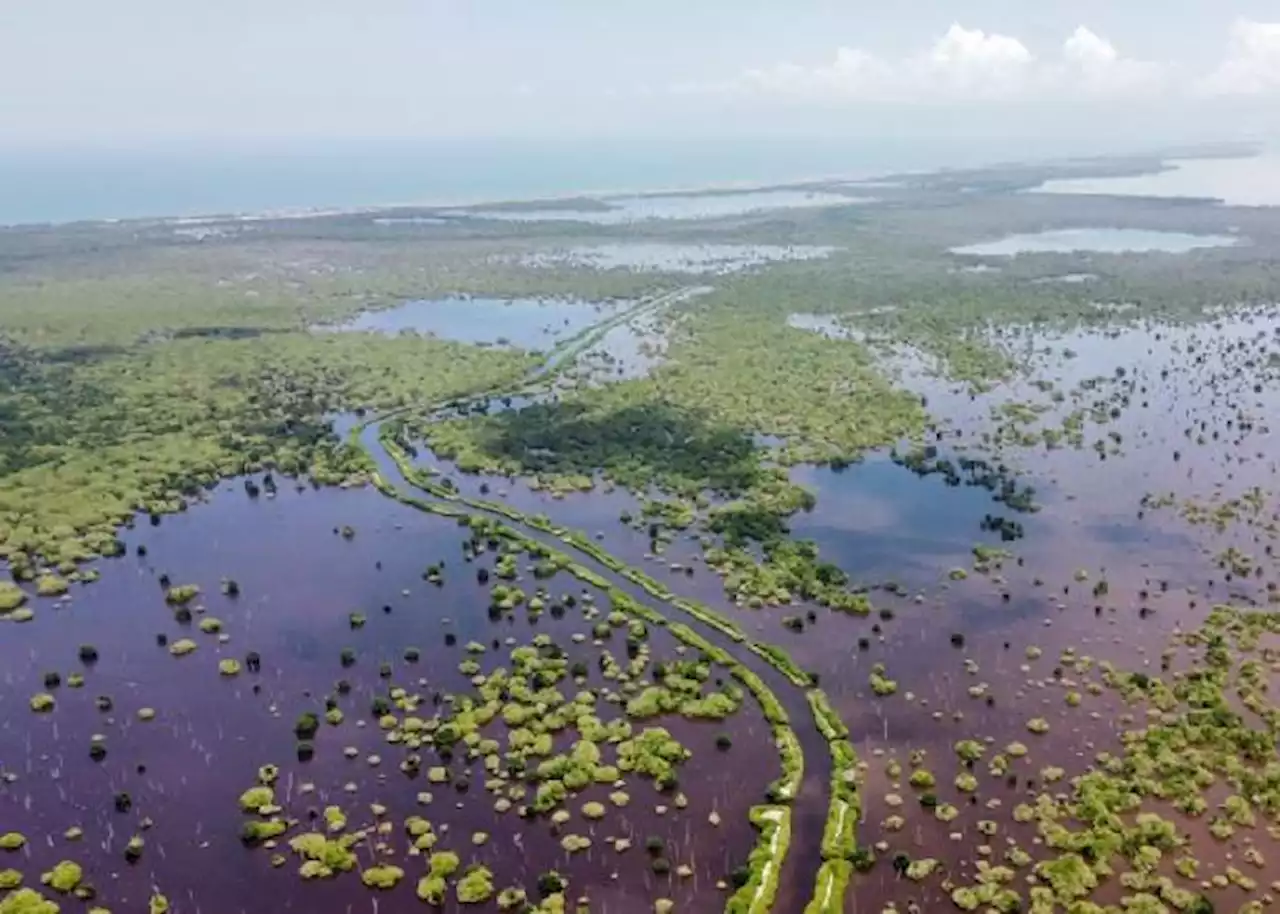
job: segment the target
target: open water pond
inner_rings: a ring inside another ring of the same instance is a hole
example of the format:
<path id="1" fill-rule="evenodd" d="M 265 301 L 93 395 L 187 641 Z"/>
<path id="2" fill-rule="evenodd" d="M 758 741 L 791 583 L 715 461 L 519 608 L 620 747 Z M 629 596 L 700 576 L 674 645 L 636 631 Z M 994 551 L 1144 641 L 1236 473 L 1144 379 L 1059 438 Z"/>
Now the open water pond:
<path id="1" fill-rule="evenodd" d="M 1280 155 L 1271 153 L 1252 157 L 1169 160 L 1167 169 L 1151 174 L 1123 177 L 1052 180 L 1035 189 L 1039 193 L 1066 194 L 1087 194 L 1179 198 L 1216 199 L 1229 206 L 1280 206 Z"/>
<path id="2" fill-rule="evenodd" d="M 1239 239 L 1232 236 L 1100 227 L 1055 230 L 1008 236 L 1004 238 L 952 248 L 950 253 L 969 256 L 1012 257 L 1018 254 L 1092 252 L 1113 254 L 1162 252 L 1180 254 L 1203 248 L 1232 246 L 1239 243 Z"/>
<path id="3" fill-rule="evenodd" d="M 575 209 L 569 208 L 487 210 L 481 209 L 458 211 L 460 215 L 516 221 L 573 221 L 604 225 L 614 225 L 651 220 L 688 220 L 721 218 L 797 208 L 840 206 L 870 203 L 873 199 L 817 191 L 776 189 L 771 190 L 620 196 L 599 198 L 604 207 Z"/>
<path id="4" fill-rule="evenodd" d="M 392 335 L 411 333 L 474 344 L 510 345 L 533 350 L 546 349 L 625 309 L 626 303 L 592 303 L 551 299 L 504 299 L 459 297 L 427 300 L 413 300 L 391 308 L 366 311 L 346 323 L 315 328 L 327 332 L 368 332 Z"/>
<path id="5" fill-rule="evenodd" d="M 606 270 L 621 269 L 648 272 L 668 272 L 694 274 L 726 274 L 775 262 L 811 260 L 829 256 L 836 248 L 813 245 L 761 245 L 661 243 L 637 242 L 583 246 L 530 255 L 521 259 L 522 264 L 530 266 L 567 266 Z"/>
<path id="6" fill-rule="evenodd" d="M 920 477 L 880 453 L 843 468 L 802 466 L 792 469 L 792 480 L 817 494 L 817 507 L 794 517 L 790 527 L 796 536 L 817 541 L 822 555 L 856 578 L 873 584 L 892 579 L 903 583 L 933 585 L 952 567 L 969 565 L 974 544 L 1001 545 L 999 536 L 981 529 L 986 515 L 1018 516 L 1000 508 L 987 489 L 974 486 L 949 486 L 940 475 Z"/>

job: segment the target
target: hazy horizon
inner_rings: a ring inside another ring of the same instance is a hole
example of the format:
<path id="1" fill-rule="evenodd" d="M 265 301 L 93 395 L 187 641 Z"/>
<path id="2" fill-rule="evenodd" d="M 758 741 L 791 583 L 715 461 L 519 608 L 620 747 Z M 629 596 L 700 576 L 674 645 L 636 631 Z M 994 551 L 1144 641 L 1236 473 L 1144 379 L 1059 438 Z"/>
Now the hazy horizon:
<path id="1" fill-rule="evenodd" d="M 526 140 L 473 140 L 289 145 L 268 150 L 78 150 L 46 155 L 0 153 L 0 180 L 7 188 L 0 206 L 0 225 L 251 214 L 407 206 L 443 206 L 587 195 L 642 193 L 740 186 L 753 187 L 827 179 L 865 180 L 896 174 L 1079 157 L 1160 154 L 1162 148 L 1082 142 L 1073 146 L 1054 140 L 885 139 L 745 140 L 727 138 L 720 141 Z"/>
<path id="2" fill-rule="evenodd" d="M 759 137 L 904 138 L 928 133 L 990 139 L 1010 135 L 1069 138 L 1084 133 L 1151 142 L 1252 138 L 1276 134 L 1275 104 L 1280 98 L 1280 17 L 1273 3 L 1251 0 L 1177 5 L 1052 0 L 1032 6 L 1012 0 L 922 0 L 902 9 L 806 0 L 782 7 L 759 2 L 619 2 L 604 8 L 573 0 L 531 7 L 508 0 L 466 6 L 443 0 L 384 0 L 361 8 L 331 0 L 282 0 L 266 5 L 237 0 L 193 9 L 156 0 L 125 0 L 108 6 L 83 0 L 54 0 L 43 4 L 8 4 L 0 20 L 0 150 L 135 149 L 204 145 L 245 149 L 305 141 L 519 138 Z"/>
<path id="3" fill-rule="evenodd" d="M 694 6 L 663 0 L 595 5 L 569 0 L 531 7 L 508 0 L 466 6 L 445 0 L 384 0 L 359 8 L 332 0 L 231 1 L 193 9 L 156 0 L 125 0 L 108 6 L 83 0 L 55 0 L 42 4 L 10 4 L 0 15 L 0 223 L 17 223 L 312 208 L 489 201 L 582 193 L 767 183 L 1079 156 L 1140 153 L 1209 142 L 1280 141 L 1280 13 L 1263 0 L 1157 6 L 1153 1 L 1053 0 L 1030 7 L 1014 0 L 923 0 L 904 9 L 804 0 L 789 5 L 713 0 Z"/>

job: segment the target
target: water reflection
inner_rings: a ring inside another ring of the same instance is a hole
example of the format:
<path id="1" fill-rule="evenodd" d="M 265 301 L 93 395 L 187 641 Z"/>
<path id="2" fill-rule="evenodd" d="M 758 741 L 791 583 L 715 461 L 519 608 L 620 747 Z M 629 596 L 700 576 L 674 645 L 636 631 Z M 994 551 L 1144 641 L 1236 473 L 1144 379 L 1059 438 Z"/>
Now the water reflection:
<path id="1" fill-rule="evenodd" d="M 971 549 L 975 543 L 1000 544 L 1000 537 L 981 531 L 983 517 L 1000 509 L 986 489 L 965 486 L 949 487 L 940 476 L 920 477 L 882 455 L 875 455 L 841 470 L 827 467 L 798 467 L 792 470 L 792 480 L 815 491 L 818 503 L 813 510 L 796 516 L 791 524 L 794 535 L 816 541 L 823 555 L 857 578 L 875 581 L 890 579 L 932 585 L 953 566 L 967 567 L 972 561 Z"/>
<path id="2" fill-rule="evenodd" d="M 546 349 L 625 309 L 626 303 L 595 303 L 542 299 L 444 298 L 408 301 L 393 308 L 365 311 L 346 323 L 315 328 L 327 332 L 371 332 L 389 335 L 412 333 L 473 344 L 510 345 L 528 349 Z"/>
<path id="3" fill-rule="evenodd" d="M 395 752 L 369 717 L 372 700 L 390 684 L 465 695 L 471 684 L 457 667 L 470 640 L 484 645 L 546 633 L 586 670 L 588 687 L 602 689 L 590 622 L 581 610 L 532 617 L 520 612 L 494 620 L 485 611 L 487 589 L 458 549 L 462 535 L 453 522 L 404 507 L 369 490 L 298 490 L 282 483 L 277 496 L 252 498 L 235 482 L 222 485 L 206 505 L 122 533 L 130 555 L 102 563 L 102 580 L 61 602 L 37 599 L 35 620 L 6 630 L 0 698 L 11 711 L 0 722 L 0 765 L 13 779 L 0 794 L 0 822 L 28 836 L 28 849 L 11 863 L 34 875 L 65 858 L 80 862 L 102 901 L 117 909 L 144 910 L 156 886 L 180 909 L 254 912 L 268 894 L 280 910 L 355 909 L 372 899 L 355 874 L 318 886 L 300 881 L 294 861 L 276 870 L 266 854 L 241 848 L 239 797 L 264 762 L 278 763 L 284 771 L 276 792 L 290 814 L 305 818 L 307 806 L 341 805 L 360 823 L 373 803 L 383 804 L 394 823 L 414 812 L 429 817 L 445 846 L 493 869 L 498 886 L 520 883 L 532 890 L 538 874 L 555 868 L 570 878 L 574 892 L 648 910 L 654 897 L 671 897 L 688 910 L 712 910 L 724 904 L 716 882 L 743 860 L 755 841 L 746 813 L 777 772 L 776 755 L 748 749 L 769 744 L 768 727 L 753 706 L 718 724 L 661 719 L 694 754 L 681 773 L 688 808 L 657 811 L 672 803 L 640 778 L 627 778 L 632 804 L 596 824 L 578 822 L 574 830 L 593 835 L 595 848 L 569 857 L 546 821 L 499 813 L 479 786 L 485 774 L 458 754 L 455 777 L 470 769 L 476 786 L 467 794 L 398 773 Z M 312 762 L 296 763 L 292 723 L 301 711 L 318 709 L 341 676 L 353 687 L 336 698 L 347 719 L 341 726 L 321 725 Z M 165 600 L 160 575 L 201 587 L 194 619 L 221 619 L 222 636 L 180 621 Z M 24 707 L 48 670 L 83 672 L 85 687 L 56 689 L 58 706 L 51 714 L 35 716 Z M 691 866 L 689 878 L 653 874 L 642 846 L 650 835 L 662 839 L 675 865 Z M 262 673 L 220 678 L 217 661 L 259 653 Z M 419 864 L 398 859 L 411 875 L 387 900 L 411 908 Z M 192 638 L 199 647 L 188 657 L 172 657 L 156 636 Z M 674 656 L 678 644 L 664 630 L 649 634 L 655 660 Z M 136 832 L 147 840 L 140 863 L 124 864 L 123 845 Z M 714 740 L 721 732 L 733 738 L 735 764 L 726 766 Z M 102 762 L 88 757 L 89 733 L 101 733 L 108 751 Z M 559 577 L 546 582 L 552 593 L 583 593 L 578 582 Z M 98 661 L 86 667 L 75 660 L 78 644 L 95 645 Z M 627 837 L 634 849 L 621 855 L 604 844 L 605 835 Z M 605 798 L 613 786 L 586 790 L 573 804 Z M 423 579 L 428 563 L 443 567 L 441 584 Z M 220 593 L 224 576 L 239 582 L 239 596 Z M 79 844 L 61 837 L 73 825 L 85 830 Z M 494 835 L 482 848 L 470 843 L 477 830 Z M 128 792 L 130 809 L 120 813 L 113 798 Z M 357 631 L 348 618 L 357 610 L 368 618 Z M 418 794 L 433 788 L 436 800 L 424 808 Z M 109 696 L 112 708 L 99 711 L 94 696 Z M 355 658 L 349 667 L 338 662 L 348 647 Z M 137 717 L 142 707 L 156 712 L 147 723 Z"/>

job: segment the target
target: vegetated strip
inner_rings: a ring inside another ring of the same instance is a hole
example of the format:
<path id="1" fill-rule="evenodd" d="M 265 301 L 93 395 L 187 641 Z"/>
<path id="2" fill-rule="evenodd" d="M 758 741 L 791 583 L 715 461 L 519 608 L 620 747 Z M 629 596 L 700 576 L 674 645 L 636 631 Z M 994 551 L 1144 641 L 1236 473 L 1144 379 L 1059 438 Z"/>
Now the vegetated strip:
<path id="1" fill-rule="evenodd" d="M 470 522 L 471 516 L 461 505 L 500 516 L 560 539 L 656 598 L 690 615 L 731 640 L 743 644 L 798 687 L 805 689 L 815 724 L 828 743 L 833 762 L 828 812 L 822 843 L 824 864 L 820 867 L 810 908 L 815 904 L 842 906 L 851 868 L 846 862 L 856 849 L 856 825 L 860 808 L 855 777 L 856 755 L 847 738 L 848 730 L 809 676 L 782 648 L 752 640 L 735 624 L 702 603 L 679 597 L 652 577 L 617 558 L 580 532 L 552 524 L 547 517 L 527 515 L 509 505 L 468 497 L 435 482 L 412 463 L 384 422 L 377 439 L 406 481 L 443 502 L 429 502 L 401 492 L 374 469 L 371 474 L 374 486 L 382 493 L 421 510 Z M 782 775 L 768 790 L 776 802 L 791 802 L 799 792 L 804 770 L 803 750 L 777 697 L 753 671 L 682 624 L 671 624 L 660 614 L 634 600 L 600 576 L 561 553 L 555 556 L 573 575 L 609 593 L 611 600 L 623 598 L 624 610 L 670 628 L 677 637 L 717 658 L 754 694 L 772 727 L 782 766 Z M 784 807 L 759 807 L 785 811 L 785 820 L 779 823 L 753 815 L 753 823 L 762 827 L 762 838 L 750 857 L 753 880 L 731 897 L 726 912 L 768 911 L 776 894 L 777 874 L 790 842 L 790 812 Z M 661 296 L 587 329 L 556 347 L 543 366 L 558 356 L 560 361 L 540 377 L 548 381 L 572 361 L 565 356 L 583 351 L 613 328 L 645 310 L 664 305 L 694 290 L 683 289 Z M 360 433 L 372 423 L 392 418 L 392 413 L 364 421 L 351 430 L 350 443 L 361 448 Z M 548 546 L 502 527 L 501 532 L 550 554 Z M 767 863 L 758 863 L 762 847 L 782 852 L 779 857 L 770 852 Z M 473 398 L 501 395 L 502 389 L 473 394 Z M 759 883 L 752 893 L 745 892 L 754 880 Z"/>
<path id="2" fill-rule="evenodd" d="M 791 832 L 791 809 L 785 806 L 758 806 L 751 809 L 749 815 L 751 823 L 761 830 L 761 839 L 749 857 L 749 879 L 727 901 L 724 914 L 766 914 L 771 910 L 776 897 L 781 864 L 787 853 Z"/>
<path id="3" fill-rule="evenodd" d="M 743 644 L 799 687 L 805 688 L 816 727 L 828 743 L 833 762 L 827 815 L 822 842 L 822 856 L 826 861 L 847 860 L 856 852 L 856 828 L 860 807 L 856 782 L 856 755 L 848 739 L 848 730 L 820 690 L 812 687 L 812 680 L 781 647 L 752 641 L 737 625 L 701 603 L 676 596 L 657 580 L 617 558 L 581 533 L 553 525 L 545 518 L 528 516 L 509 505 L 464 496 L 431 480 L 430 476 L 414 466 L 391 434 L 379 434 L 379 441 L 408 482 L 440 498 L 499 515 L 551 535 L 580 550 L 651 595 L 683 611 L 736 642 Z M 775 725 L 775 739 L 783 764 L 783 776 L 770 787 L 770 799 L 787 803 L 797 795 L 803 778 L 803 754 L 794 733 L 789 726 L 782 730 Z M 841 904 L 850 873 L 847 867 L 820 868 L 814 898 L 835 893 Z M 764 706 L 761 691 L 743 679 Z M 757 677 L 739 663 L 744 674 Z M 602 589 L 616 590 L 605 582 Z"/>
<path id="4" fill-rule="evenodd" d="M 491 518 L 472 514 L 454 505 L 427 501 L 401 492 L 375 471 L 372 484 L 381 492 L 411 507 L 453 518 L 468 525 L 492 524 L 490 530 L 522 547 L 531 554 L 546 558 L 575 577 L 606 592 L 615 608 L 667 629 L 678 639 L 720 663 L 754 695 L 771 727 L 780 758 L 782 774 L 766 791 L 775 804 L 790 803 L 798 793 L 804 770 L 803 750 L 790 724 L 788 715 L 769 686 L 729 652 L 717 647 L 685 624 L 671 622 L 659 612 L 642 604 L 598 574 L 576 562 L 568 555 Z M 791 811 L 786 805 L 753 807 L 750 820 L 762 830 L 761 838 L 749 857 L 749 880 L 728 900 L 726 914 L 770 911 L 776 893 L 778 876 L 789 848 Z"/>
<path id="5" fill-rule="evenodd" d="M 825 693 L 817 688 L 808 690 L 807 696 L 815 723 L 827 742 L 832 762 L 828 809 L 821 845 L 821 855 L 824 861 L 819 870 L 813 896 L 804 914 L 823 914 L 842 911 L 844 895 L 852 872 L 850 861 L 857 849 L 856 826 L 861 814 L 861 807 L 857 784 L 857 756 L 850 741 L 847 727 L 831 706 Z"/>
<path id="6" fill-rule="evenodd" d="M 613 572 L 639 587 L 656 599 L 674 606 L 737 643 L 743 644 L 776 669 L 797 687 L 808 688 L 813 684 L 810 676 L 781 648 L 753 641 L 739 626 L 704 604 L 677 596 L 660 582 L 608 552 L 580 532 L 554 525 L 544 517 L 532 517 L 507 504 L 469 497 L 432 481 L 428 474 L 413 466 L 406 453 L 385 430 L 380 430 L 379 441 L 406 481 L 432 496 L 490 514 L 495 514 L 553 537 L 584 553 Z"/>
<path id="7" fill-rule="evenodd" d="M 435 482 L 412 463 L 386 428 L 380 430 L 379 441 L 406 481 L 436 497 L 501 516 L 557 538 L 582 552 L 658 599 L 680 609 L 731 640 L 744 645 L 805 692 L 816 727 L 828 744 L 833 762 L 828 809 L 821 846 L 824 862 L 847 862 L 856 851 L 856 825 L 861 811 L 856 782 L 856 755 L 848 739 L 848 730 L 821 690 L 814 687 L 811 679 L 782 648 L 752 640 L 735 624 L 703 604 L 677 596 L 655 579 L 617 558 L 580 532 L 552 525 L 546 517 L 531 517 L 509 505 L 468 497 Z M 731 655 L 702 638 L 685 625 L 674 623 L 668 625 L 671 631 L 725 665 L 755 695 L 772 727 L 782 763 L 782 775 L 768 790 L 773 802 L 791 802 L 798 795 L 804 772 L 803 751 L 780 703 L 759 677 Z M 820 867 L 813 899 L 834 897 L 837 908 L 842 905 L 851 870 L 850 866 L 824 866 Z M 569 571 L 608 592 L 613 600 L 623 596 L 630 605 L 641 606 L 598 575 L 562 556 Z M 659 614 L 645 607 L 647 618 L 660 624 L 668 624 Z M 522 538 L 546 550 L 542 544 Z M 462 511 L 451 516 L 466 516 Z"/>
<path id="8" fill-rule="evenodd" d="M 814 896 L 804 909 L 804 914 L 841 914 L 844 910 L 844 897 L 852 872 L 852 864 L 846 860 L 827 860 L 820 866 Z"/>

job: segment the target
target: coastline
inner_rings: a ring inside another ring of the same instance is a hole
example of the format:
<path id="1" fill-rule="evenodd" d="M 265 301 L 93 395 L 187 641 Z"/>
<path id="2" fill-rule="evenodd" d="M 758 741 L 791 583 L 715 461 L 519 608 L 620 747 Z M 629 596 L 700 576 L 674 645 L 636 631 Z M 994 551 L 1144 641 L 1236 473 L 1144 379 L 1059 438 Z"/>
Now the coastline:
<path id="1" fill-rule="evenodd" d="M 870 188 L 884 183 L 977 169 L 1047 167 L 1066 164 L 1100 164 L 1110 162 L 1153 162 L 1153 168 L 1140 174 L 1155 173 L 1171 161 L 1192 158 L 1246 158 L 1266 153 L 1261 144 L 1222 143 L 1116 155 L 1077 156 L 1005 161 L 994 160 L 976 164 L 904 169 L 866 167 L 847 171 L 800 175 L 782 181 L 742 180 L 685 183 L 661 183 L 574 189 L 551 193 L 508 194 L 498 193 L 465 194 L 454 197 L 431 196 L 415 200 L 348 205 L 289 206 L 165 213 L 137 216 L 9 221 L 0 216 L 0 232 L 76 225 L 95 226 L 197 226 L 224 223 L 247 223 L 367 215 L 376 216 L 402 212 L 458 217 L 472 214 L 466 211 L 517 204 L 525 205 L 543 203 L 555 206 L 578 198 L 604 202 L 625 198 L 690 197 L 777 191 L 815 190 L 836 185 L 855 187 L 864 183 Z"/>

